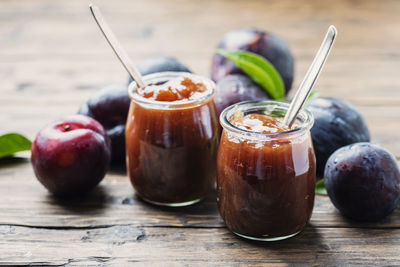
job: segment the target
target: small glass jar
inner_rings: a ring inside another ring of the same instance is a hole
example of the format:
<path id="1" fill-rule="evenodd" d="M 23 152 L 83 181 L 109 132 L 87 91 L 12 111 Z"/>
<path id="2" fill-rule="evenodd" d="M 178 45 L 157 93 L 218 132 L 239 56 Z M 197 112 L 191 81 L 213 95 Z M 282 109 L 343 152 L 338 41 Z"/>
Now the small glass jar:
<path id="1" fill-rule="evenodd" d="M 206 87 L 211 89 L 209 94 L 203 96 L 193 100 L 167 102 L 148 99 L 136 93 L 137 85 L 134 81 L 129 86 L 129 92 L 131 103 L 127 119 L 126 134 L 127 169 L 132 184 L 137 194 L 144 200 L 154 204 L 168 206 L 184 206 L 193 204 L 199 201 L 214 188 L 216 175 L 216 159 L 218 144 L 218 121 L 213 100 L 215 93 L 215 84 L 209 79 L 192 74 L 184 73 L 188 77 L 194 77 L 202 82 Z M 183 76 L 183 72 L 162 72 L 145 76 L 143 81 L 149 85 L 160 85 L 172 79 Z"/>
<path id="2" fill-rule="evenodd" d="M 227 108 L 221 113 L 220 120 L 223 130 L 218 153 L 217 168 L 217 199 L 219 211 L 227 226 L 234 233 L 242 237 L 254 240 L 267 241 L 281 240 L 294 236 L 302 230 L 310 219 L 314 204 L 316 167 L 314 151 L 310 131 L 314 121 L 311 113 L 304 109 L 300 111 L 296 121 L 298 128 L 278 133 L 265 133 L 248 131 L 237 127 L 230 122 L 236 112 L 240 111 L 245 115 L 252 113 L 269 115 L 273 117 L 282 117 L 286 114 L 289 104 L 273 101 L 251 101 L 249 102 L 242 102 Z"/>

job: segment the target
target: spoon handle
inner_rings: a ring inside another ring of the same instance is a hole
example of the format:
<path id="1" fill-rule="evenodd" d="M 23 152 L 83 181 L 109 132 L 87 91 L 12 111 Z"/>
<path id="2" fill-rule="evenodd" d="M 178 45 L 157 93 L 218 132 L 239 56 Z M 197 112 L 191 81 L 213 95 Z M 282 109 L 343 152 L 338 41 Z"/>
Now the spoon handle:
<path id="1" fill-rule="evenodd" d="M 108 25 L 103 16 L 99 8 L 93 4 L 89 4 L 89 7 L 94 18 L 105 38 L 124 67 L 130 75 L 137 83 L 141 88 L 146 86 L 142 79 L 141 75 L 130 59 L 128 55 L 119 42 Z"/>
<path id="2" fill-rule="evenodd" d="M 303 106 L 315 83 L 322 69 L 332 47 L 337 34 L 336 28 L 332 24 L 328 30 L 326 35 L 313 61 L 297 91 L 284 118 L 283 123 L 289 127 L 291 127 L 298 113 Z"/>

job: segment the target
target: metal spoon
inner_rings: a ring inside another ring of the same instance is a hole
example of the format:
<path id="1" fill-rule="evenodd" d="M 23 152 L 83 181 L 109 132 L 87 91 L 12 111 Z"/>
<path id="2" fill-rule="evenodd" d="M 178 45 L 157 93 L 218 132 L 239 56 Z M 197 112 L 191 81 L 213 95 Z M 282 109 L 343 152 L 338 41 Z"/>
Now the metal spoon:
<path id="1" fill-rule="evenodd" d="M 99 8 L 93 4 L 89 4 L 89 7 L 94 18 L 97 24 L 104 36 L 107 41 L 122 64 L 131 77 L 132 77 L 140 87 L 145 87 L 146 85 L 143 80 L 142 76 L 133 63 L 126 52 L 121 45 L 106 22 Z"/>
<path id="2" fill-rule="evenodd" d="M 332 24 L 328 29 L 328 30 L 324 39 L 313 61 L 297 91 L 294 97 L 284 118 L 283 123 L 290 128 L 295 120 L 298 113 L 303 106 L 315 83 L 322 69 L 332 47 L 337 34 L 336 28 Z"/>

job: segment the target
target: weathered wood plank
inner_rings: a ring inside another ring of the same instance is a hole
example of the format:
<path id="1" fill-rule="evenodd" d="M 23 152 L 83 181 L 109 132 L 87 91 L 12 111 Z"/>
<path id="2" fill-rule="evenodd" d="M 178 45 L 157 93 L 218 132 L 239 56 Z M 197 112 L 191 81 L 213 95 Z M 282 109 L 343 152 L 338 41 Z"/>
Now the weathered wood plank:
<path id="1" fill-rule="evenodd" d="M 282 242 L 263 244 L 245 241 L 237 237 L 225 229 L 184 229 L 180 228 L 119 226 L 95 229 L 67 230 L 49 230 L 9 226 L 0 226 L 0 264 L 69 264 L 73 265 L 82 264 L 97 264 L 118 265 L 129 263 L 150 266 L 180 265 L 201 266 L 209 265 L 218 266 L 240 266 L 244 265 L 261 266 L 268 263 L 276 265 L 335 266 L 346 266 L 350 264 L 366 266 L 375 265 L 395 265 L 400 261 L 400 257 L 398 249 L 400 245 L 400 229 L 371 230 L 340 228 L 336 229 L 308 227 L 296 237 Z"/>
<path id="2" fill-rule="evenodd" d="M 0 167 L 0 214 L 4 214 L 0 218 L 0 225 L 22 225 L 34 227 L 61 228 L 73 228 L 98 227 L 120 225 L 147 226 L 163 226 L 213 228 L 225 228 L 223 222 L 219 215 L 215 199 L 215 193 L 211 194 L 202 202 L 194 206 L 183 208 L 163 208 L 150 205 L 137 198 L 127 176 L 122 174 L 108 174 L 101 186 L 86 198 L 73 200 L 61 200 L 53 198 L 36 180 L 30 165 L 26 162 L 12 166 Z M 396 210 L 392 215 L 377 223 L 358 223 L 343 218 L 331 203 L 327 196 L 317 196 L 311 222 L 314 227 L 383 228 L 400 228 L 400 209 Z"/>

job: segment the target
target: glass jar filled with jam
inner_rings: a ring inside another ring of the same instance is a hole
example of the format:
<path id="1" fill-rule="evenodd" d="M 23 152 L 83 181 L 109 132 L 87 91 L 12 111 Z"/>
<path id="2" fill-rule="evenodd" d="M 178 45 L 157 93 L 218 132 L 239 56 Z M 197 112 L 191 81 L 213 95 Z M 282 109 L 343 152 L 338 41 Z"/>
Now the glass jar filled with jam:
<path id="1" fill-rule="evenodd" d="M 268 241 L 280 240 L 294 236 L 304 228 L 310 218 L 313 209 L 315 192 L 315 158 L 310 131 L 313 124 L 313 115 L 306 110 L 301 110 L 293 125 L 290 129 L 281 122 L 289 106 L 288 104 L 274 101 L 252 101 L 241 103 L 228 107 L 221 113 L 220 120 L 223 130 L 218 153 L 217 168 L 218 172 L 217 181 L 217 198 L 219 211 L 227 226 L 234 233 L 242 237 L 255 240 Z"/>
<path id="2" fill-rule="evenodd" d="M 145 76 L 144 81 L 148 85 L 144 88 L 138 88 L 136 83 L 132 82 L 129 87 L 131 103 L 127 119 L 126 130 L 127 169 L 132 184 L 137 194 L 143 199 L 154 204 L 169 206 L 183 206 L 193 204 L 199 201 L 214 188 L 216 173 L 216 158 L 218 146 L 218 121 L 213 100 L 215 93 L 215 84 L 211 80 L 194 74 L 179 72 L 163 72 Z"/>

